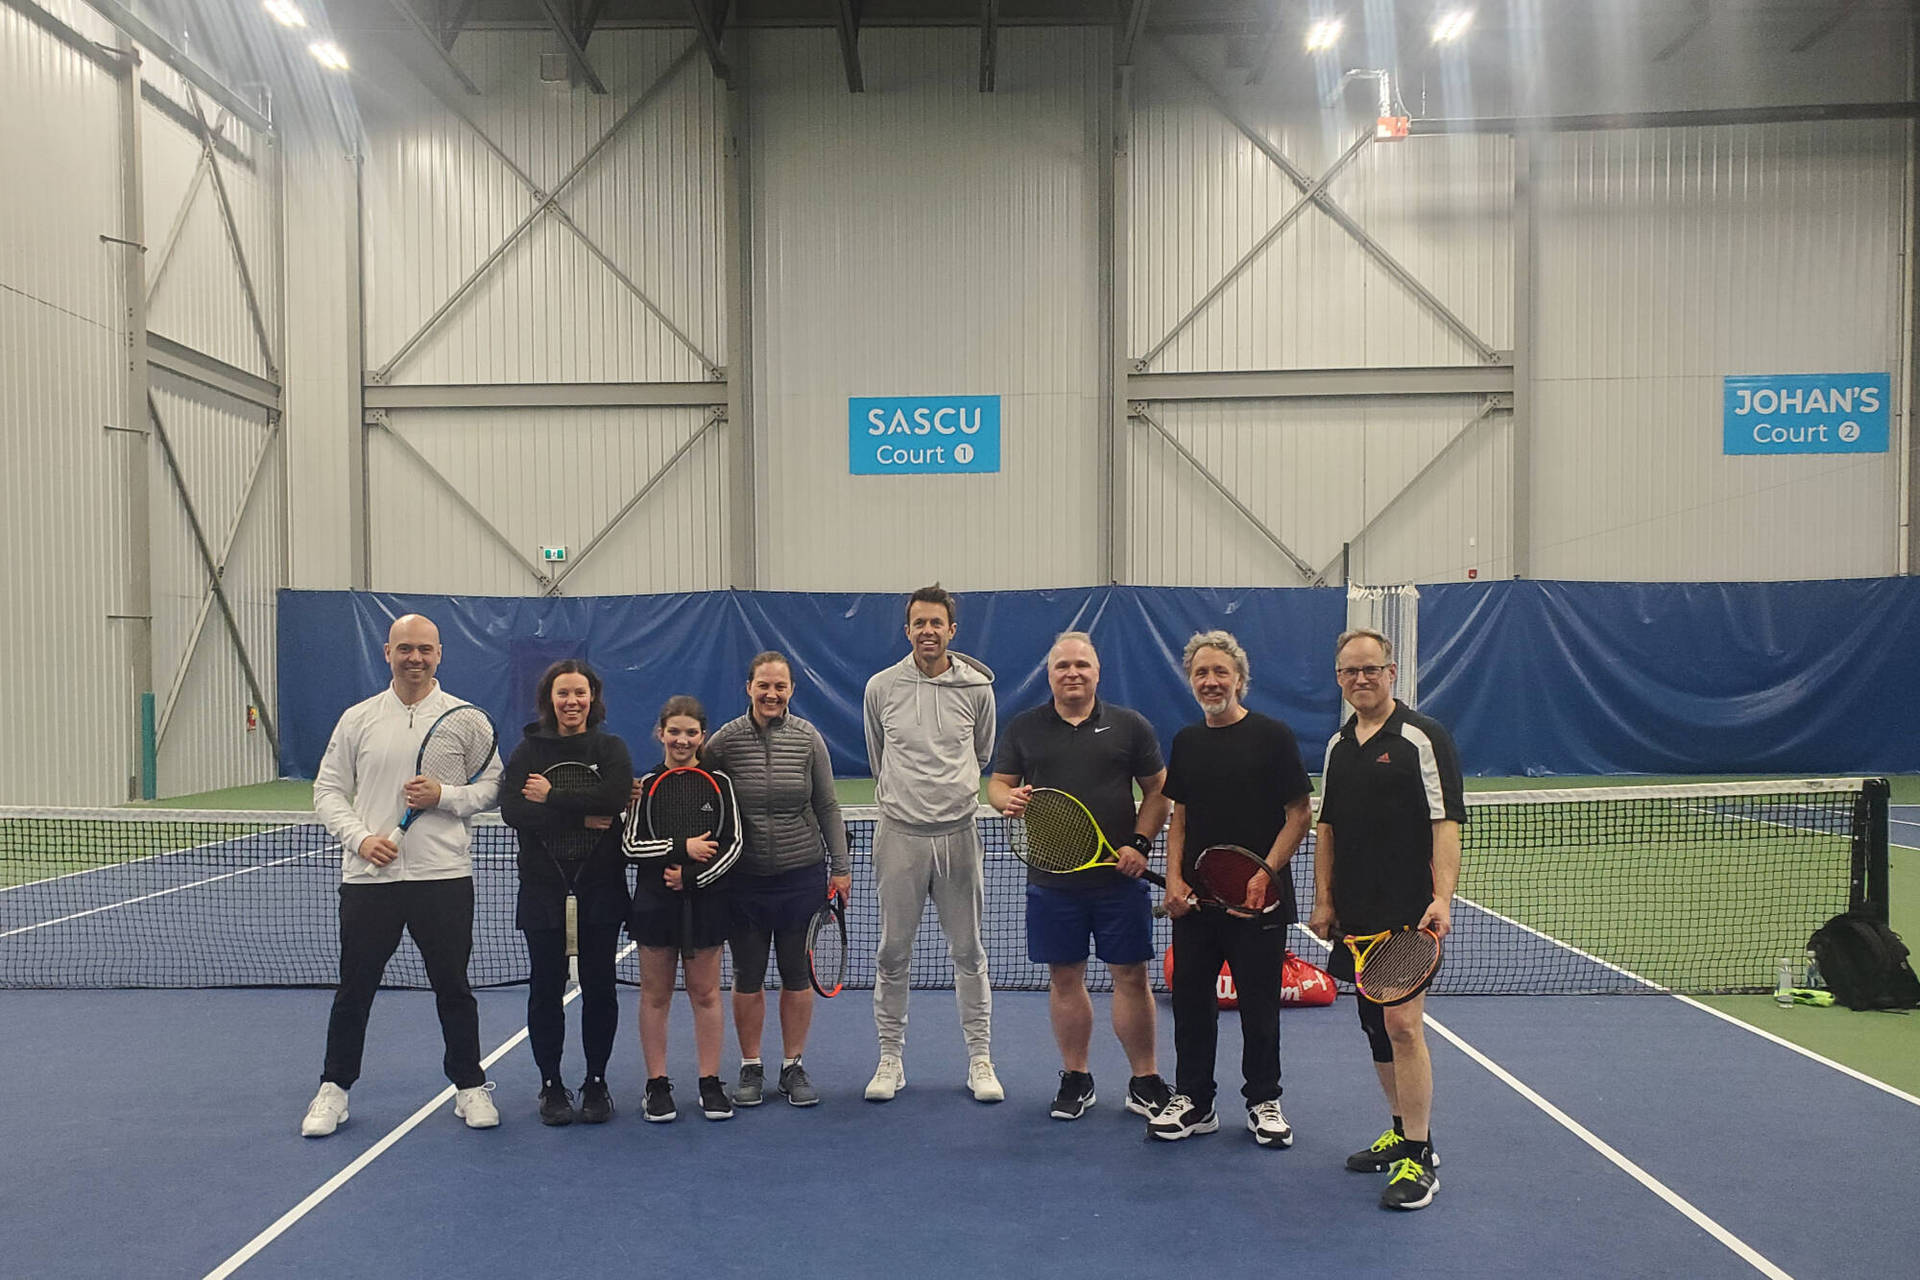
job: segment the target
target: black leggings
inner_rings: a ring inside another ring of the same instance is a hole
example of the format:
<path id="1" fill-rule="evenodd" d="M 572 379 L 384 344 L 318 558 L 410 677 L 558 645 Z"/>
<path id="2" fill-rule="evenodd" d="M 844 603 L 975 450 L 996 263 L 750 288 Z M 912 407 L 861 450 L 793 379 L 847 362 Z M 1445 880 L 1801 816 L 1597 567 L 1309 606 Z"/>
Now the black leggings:
<path id="1" fill-rule="evenodd" d="M 618 920 L 605 923 L 582 922 L 578 927 L 582 1043 L 587 1077 L 603 1077 L 615 1042 L 619 1018 L 615 976 L 615 957 L 621 924 Z M 544 1081 L 560 1081 L 566 1025 L 564 998 L 568 974 L 564 929 L 529 929 L 524 931 L 530 964 L 527 1021 L 532 1055 Z"/>
<path id="2" fill-rule="evenodd" d="M 753 994 L 763 990 L 768 965 L 770 941 L 776 955 L 782 988 L 789 990 L 810 990 L 810 964 L 807 953 L 808 924 L 769 932 L 760 926 L 742 921 L 737 917 L 728 939 L 734 966 L 733 989 L 738 994 Z"/>
<path id="3" fill-rule="evenodd" d="M 1270 922 L 1232 917 L 1220 912 L 1195 910 L 1173 921 L 1174 976 L 1171 995 L 1176 1055 L 1176 1091 L 1189 1097 L 1203 1110 L 1212 1106 L 1216 1090 L 1214 1075 L 1219 1016 L 1216 983 L 1223 963 L 1230 964 L 1237 993 L 1243 1042 L 1242 1065 L 1244 1099 L 1249 1106 L 1280 1097 L 1279 1015 L 1285 942 L 1285 927 L 1264 927 Z"/>

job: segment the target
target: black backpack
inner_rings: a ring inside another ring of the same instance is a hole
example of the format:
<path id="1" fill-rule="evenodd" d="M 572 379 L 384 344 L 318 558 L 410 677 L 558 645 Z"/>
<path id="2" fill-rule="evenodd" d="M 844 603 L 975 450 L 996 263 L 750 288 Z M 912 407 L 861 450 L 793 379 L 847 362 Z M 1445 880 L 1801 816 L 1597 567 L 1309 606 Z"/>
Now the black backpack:
<path id="1" fill-rule="evenodd" d="M 1857 909 L 1834 917 L 1813 934 L 1808 944 L 1824 982 L 1837 1001 L 1855 1010 L 1909 1009 L 1920 1005 L 1920 979 L 1908 963 L 1909 950 L 1897 934 L 1874 914 Z"/>

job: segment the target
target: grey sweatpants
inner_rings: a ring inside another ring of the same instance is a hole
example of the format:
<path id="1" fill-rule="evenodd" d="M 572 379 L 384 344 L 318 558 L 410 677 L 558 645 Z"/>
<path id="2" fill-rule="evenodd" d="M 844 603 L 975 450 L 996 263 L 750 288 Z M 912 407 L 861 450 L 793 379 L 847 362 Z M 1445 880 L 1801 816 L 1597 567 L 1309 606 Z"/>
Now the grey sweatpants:
<path id="1" fill-rule="evenodd" d="M 926 901 L 930 892 L 947 941 L 955 972 L 955 991 L 962 1030 L 971 1058 L 990 1054 L 991 1000 L 986 954 L 981 935 L 983 907 L 983 855 L 976 824 L 970 821 L 949 834 L 927 835 L 905 830 L 881 816 L 876 825 L 873 854 L 881 921 L 874 993 L 875 1023 L 881 1054 L 904 1054 L 911 960 Z"/>

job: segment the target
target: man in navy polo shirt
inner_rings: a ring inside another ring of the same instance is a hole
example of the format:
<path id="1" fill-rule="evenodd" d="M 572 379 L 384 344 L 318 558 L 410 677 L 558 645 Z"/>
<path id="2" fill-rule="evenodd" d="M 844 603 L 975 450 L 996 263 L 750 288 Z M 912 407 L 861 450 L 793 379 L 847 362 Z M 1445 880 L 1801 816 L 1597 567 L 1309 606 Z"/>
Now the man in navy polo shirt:
<path id="1" fill-rule="evenodd" d="M 1113 980 L 1112 1023 L 1132 1071 L 1125 1106 L 1152 1119 L 1171 1096 L 1155 1065 L 1155 1009 L 1147 973 L 1153 950 L 1150 888 L 1140 879 L 1154 835 L 1164 824 L 1170 804 L 1161 792 L 1166 774 L 1153 729 L 1138 712 L 1098 700 L 1099 660 L 1090 635 L 1068 631 L 1057 638 L 1046 659 L 1051 700 L 1017 715 L 1003 729 L 989 779 L 988 801 L 1009 817 L 1019 818 L 1036 786 L 1067 791 L 1087 807 L 1118 854 L 1118 869 L 1056 874 L 1029 869 L 1026 914 L 1029 959 L 1050 968 L 1050 1018 L 1065 1068 L 1051 1114 L 1061 1120 L 1078 1119 L 1096 1100 L 1088 1059 L 1094 1011 L 1084 982 L 1090 935 L 1095 954 L 1108 965 Z M 1143 799 L 1136 813 L 1133 790 L 1137 782 Z"/>
<path id="2" fill-rule="evenodd" d="M 1325 758 L 1322 803 L 1316 829 L 1315 900 L 1309 928 L 1333 944 L 1329 967 L 1336 978 L 1353 980 L 1353 953 L 1338 940 L 1418 924 L 1445 938 L 1460 867 L 1460 824 L 1466 819 L 1461 769 L 1453 742 L 1441 724 L 1398 703 L 1393 691 L 1396 672 L 1390 640 L 1375 630 L 1351 630 L 1337 639 L 1335 676 L 1354 713 L 1329 742 Z M 1355 997 L 1393 1123 L 1370 1148 L 1347 1158 L 1351 1171 L 1392 1173 L 1380 1201 L 1382 1207 L 1406 1210 L 1425 1208 L 1439 1188 L 1431 1139 L 1432 1072 L 1424 1034 L 1424 991 L 1402 1004 L 1386 1007 Z"/>

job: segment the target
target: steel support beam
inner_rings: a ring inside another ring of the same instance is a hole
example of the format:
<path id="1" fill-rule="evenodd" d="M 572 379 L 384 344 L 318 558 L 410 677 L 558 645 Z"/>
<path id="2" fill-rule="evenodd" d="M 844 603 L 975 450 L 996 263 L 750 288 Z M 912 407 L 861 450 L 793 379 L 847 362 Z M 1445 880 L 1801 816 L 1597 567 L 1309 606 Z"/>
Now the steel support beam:
<path id="1" fill-rule="evenodd" d="M 119 602 L 125 619 L 133 626 L 128 645 L 135 750 L 130 791 L 135 798 L 153 799 L 157 784 L 153 743 L 147 732 L 154 691 L 150 466 L 152 442 L 145 409 L 150 397 L 145 246 L 144 154 L 142 108 L 143 80 L 139 53 L 129 36 L 118 33 L 119 57 L 113 69 L 124 74 L 120 99 L 120 236 L 113 239 L 119 250 L 125 338 L 118 426 L 133 435 L 124 442 L 129 451 L 124 500 L 126 547 L 126 589 Z"/>
<path id="2" fill-rule="evenodd" d="M 558 594 L 562 584 L 588 557 L 667 476 L 679 462 L 717 423 L 725 419 L 724 411 L 717 409 L 709 413 L 702 423 L 628 500 L 571 562 L 554 577 L 549 588 L 549 594 Z"/>
<path id="3" fill-rule="evenodd" d="M 1408 130 L 1413 137 L 1455 133 L 1494 134 L 1584 132 L 1662 128 L 1690 128 L 1785 123 L 1920 119 L 1920 101 L 1909 100 L 1896 102 L 1811 104 L 1769 107 L 1693 109 L 1577 115 L 1482 117 L 1413 119 Z"/>
<path id="4" fill-rule="evenodd" d="M 271 120 L 257 108 L 240 97 L 155 30 L 116 0 L 82 0 L 85 4 L 131 37 L 159 60 L 255 130 L 270 137 L 276 132 Z"/>
<path id="5" fill-rule="evenodd" d="M 1131 401 L 1156 402 L 1206 400 L 1270 399 L 1481 394 L 1508 394 L 1514 391 L 1514 368 L 1508 363 L 1479 365 L 1382 368 L 1360 368 L 1162 373 L 1133 373 L 1125 378 L 1125 395 Z"/>
<path id="6" fill-rule="evenodd" d="M 1842 0 L 1834 11 L 1799 40 L 1790 46 L 1790 52 L 1797 54 L 1807 52 L 1848 19 L 1858 9 L 1858 0 Z"/>
<path id="7" fill-rule="evenodd" d="M 1675 37 L 1653 55 L 1652 62 L 1657 64 L 1666 62 L 1674 56 L 1705 28 L 1711 18 L 1707 0 L 1693 0 L 1691 20 Z"/>
<path id="8" fill-rule="evenodd" d="M 727 0 L 716 0 L 713 10 L 709 11 L 706 0 L 683 0 L 715 76 L 721 83 L 731 83 L 732 73 L 722 42 L 727 9 Z"/>
<path id="9" fill-rule="evenodd" d="M 995 90 L 999 12 L 999 0 L 981 0 L 981 37 L 980 42 L 979 93 L 991 93 Z"/>
<path id="10" fill-rule="evenodd" d="M 608 144 L 657 97 L 679 72 L 689 64 L 697 48 L 697 42 L 690 42 L 650 86 L 637 97 L 627 110 L 567 172 L 551 193 L 536 191 L 536 204 L 506 237 L 400 347 L 385 363 L 373 371 L 369 382 L 388 383 L 394 371 L 414 349 L 491 269 L 547 209 L 557 208 L 560 197 Z M 710 372 L 717 366 L 694 349 Z"/>
<path id="11" fill-rule="evenodd" d="M 1532 160 L 1533 142 L 1527 135 L 1513 138 L 1512 253 L 1513 321 L 1511 459 L 1509 502 L 1509 558 L 1512 578 L 1532 578 L 1533 433 L 1535 398 L 1533 386 L 1533 321 L 1536 299 L 1536 210 Z"/>
<path id="12" fill-rule="evenodd" d="M 1128 0 L 1125 17 L 1120 27 L 1114 58 L 1116 67 L 1131 67 L 1134 62 L 1134 52 L 1145 30 L 1151 0 Z"/>
<path id="13" fill-rule="evenodd" d="M 205 156 L 229 243 L 239 275 L 253 328 L 269 377 L 278 382 L 277 359 L 270 340 L 247 258 L 214 146 L 214 135 L 194 90 L 189 85 L 187 93 L 203 144 Z"/>
<path id="14" fill-rule="evenodd" d="M 1129 240 L 1133 67 L 1116 66 L 1106 106 L 1108 131 L 1102 136 L 1099 163 L 1100 199 L 1098 211 L 1101 348 L 1106 354 L 1106 376 L 1102 379 L 1096 463 L 1100 477 L 1096 536 L 1098 581 L 1122 582 L 1129 568 L 1128 375 L 1132 364 L 1128 352 Z"/>
<path id="15" fill-rule="evenodd" d="M 1142 372 L 1224 292 L 1308 207 L 1316 202 L 1329 185 L 1373 140 L 1373 133 L 1370 127 L 1361 132 L 1280 218 L 1192 307 L 1160 340 L 1134 363 L 1134 368 Z"/>
<path id="16" fill-rule="evenodd" d="M 178 461 L 153 398 L 149 395 L 147 403 L 148 416 L 161 447 L 176 492 L 188 521 L 202 565 L 208 576 L 211 592 L 233 644 L 246 682 L 258 710 L 261 725 L 277 760 L 278 756 L 278 738 L 270 704 L 258 679 L 221 579 L 221 567 L 214 557 L 190 495 Z"/>
<path id="17" fill-rule="evenodd" d="M 367 420 L 369 425 L 380 430 L 421 468 L 484 530 L 524 568 L 540 587 L 543 594 L 551 593 L 554 583 L 518 547 L 406 438 L 392 428 L 383 412 L 369 412 Z"/>
<path id="18" fill-rule="evenodd" d="M 836 0 L 835 15 L 840 47 L 849 93 L 864 93 L 864 81 L 858 48 L 861 0 Z"/>
<path id="19" fill-rule="evenodd" d="M 541 7 L 547 15 L 551 26 L 560 39 L 567 54 L 576 71 L 592 92 L 598 95 L 605 95 L 608 91 L 588 59 L 585 49 L 557 0 L 539 0 Z"/>
<path id="20" fill-rule="evenodd" d="M 1313 198 L 1323 212 L 1352 237 L 1373 260 L 1461 339 L 1485 363 L 1495 363 L 1499 354 L 1351 216 L 1322 188 Z M 1208 94 L 1215 108 L 1259 150 L 1286 174 L 1301 192 L 1308 192 L 1315 184 L 1238 111 L 1236 105 L 1196 68 L 1164 41 L 1157 43 L 1160 51 Z"/>
<path id="21" fill-rule="evenodd" d="M 729 446 L 728 547 L 731 586 L 750 591 L 759 586 L 760 560 L 757 484 L 761 456 L 759 427 L 753 411 L 753 336 L 751 99 L 746 90 L 750 77 L 749 46 L 743 33 L 733 33 L 730 65 L 739 73 L 726 86 L 722 181 L 723 253 L 727 324 L 725 411 Z"/>
<path id="22" fill-rule="evenodd" d="M 613 383 L 382 384 L 370 381 L 363 387 L 363 408 L 373 410 L 557 408 L 662 408 L 725 405 L 728 399 L 727 381 L 691 382 Z"/>
<path id="23" fill-rule="evenodd" d="M 1342 551 L 1326 564 L 1313 579 L 1315 586 L 1329 582 L 1329 575 L 1341 567 L 1353 546 L 1361 542 L 1406 496 L 1412 492 L 1447 458 L 1452 455 L 1478 424 L 1488 419 L 1497 410 L 1511 406 L 1510 398 L 1504 397 L 1488 397 L 1477 412 L 1390 498 L 1354 533 L 1344 540 Z"/>
<path id="24" fill-rule="evenodd" d="M 1256 85 L 1263 80 L 1270 65 L 1275 47 L 1285 25 L 1283 16 L 1286 6 L 1274 3 L 1267 25 L 1253 54 L 1245 82 L 1249 86 Z"/>
<path id="25" fill-rule="evenodd" d="M 188 381 L 219 392 L 255 408 L 277 414 L 280 409 L 281 388 L 277 382 L 259 376 L 174 340 L 150 332 L 146 335 L 147 349 L 146 359 L 151 366 Z"/>
<path id="26" fill-rule="evenodd" d="M 273 446 L 280 433 L 278 417 L 268 422 L 250 470 L 248 484 L 230 522 L 215 565 L 214 579 L 222 580 L 254 496 L 257 491 Z M 214 594 L 210 589 L 202 599 L 157 719 L 155 737 L 156 743 L 164 741 L 214 602 Z"/>
<path id="27" fill-rule="evenodd" d="M 1321 580 L 1314 570 L 1191 451 L 1176 437 L 1148 413 L 1144 405 L 1132 405 L 1131 416 L 1144 423 L 1157 433 L 1256 530 L 1284 555 L 1307 585 L 1315 585 Z"/>
<path id="28" fill-rule="evenodd" d="M 578 225 L 558 202 L 558 195 L 547 196 L 528 173 L 491 138 L 457 101 L 439 91 L 432 83 L 422 81 L 428 92 L 467 127 L 522 183 L 537 202 L 545 202 L 552 213 L 608 271 L 669 333 L 693 354 L 710 376 L 719 377 L 719 367 L 694 342 L 608 254 Z"/>
<path id="29" fill-rule="evenodd" d="M 479 96 L 482 91 L 466 72 L 452 57 L 449 44 L 443 44 L 440 36 L 412 5 L 411 0 L 390 0 L 391 6 L 425 41 L 443 66 L 457 81 L 469 95 Z"/>

